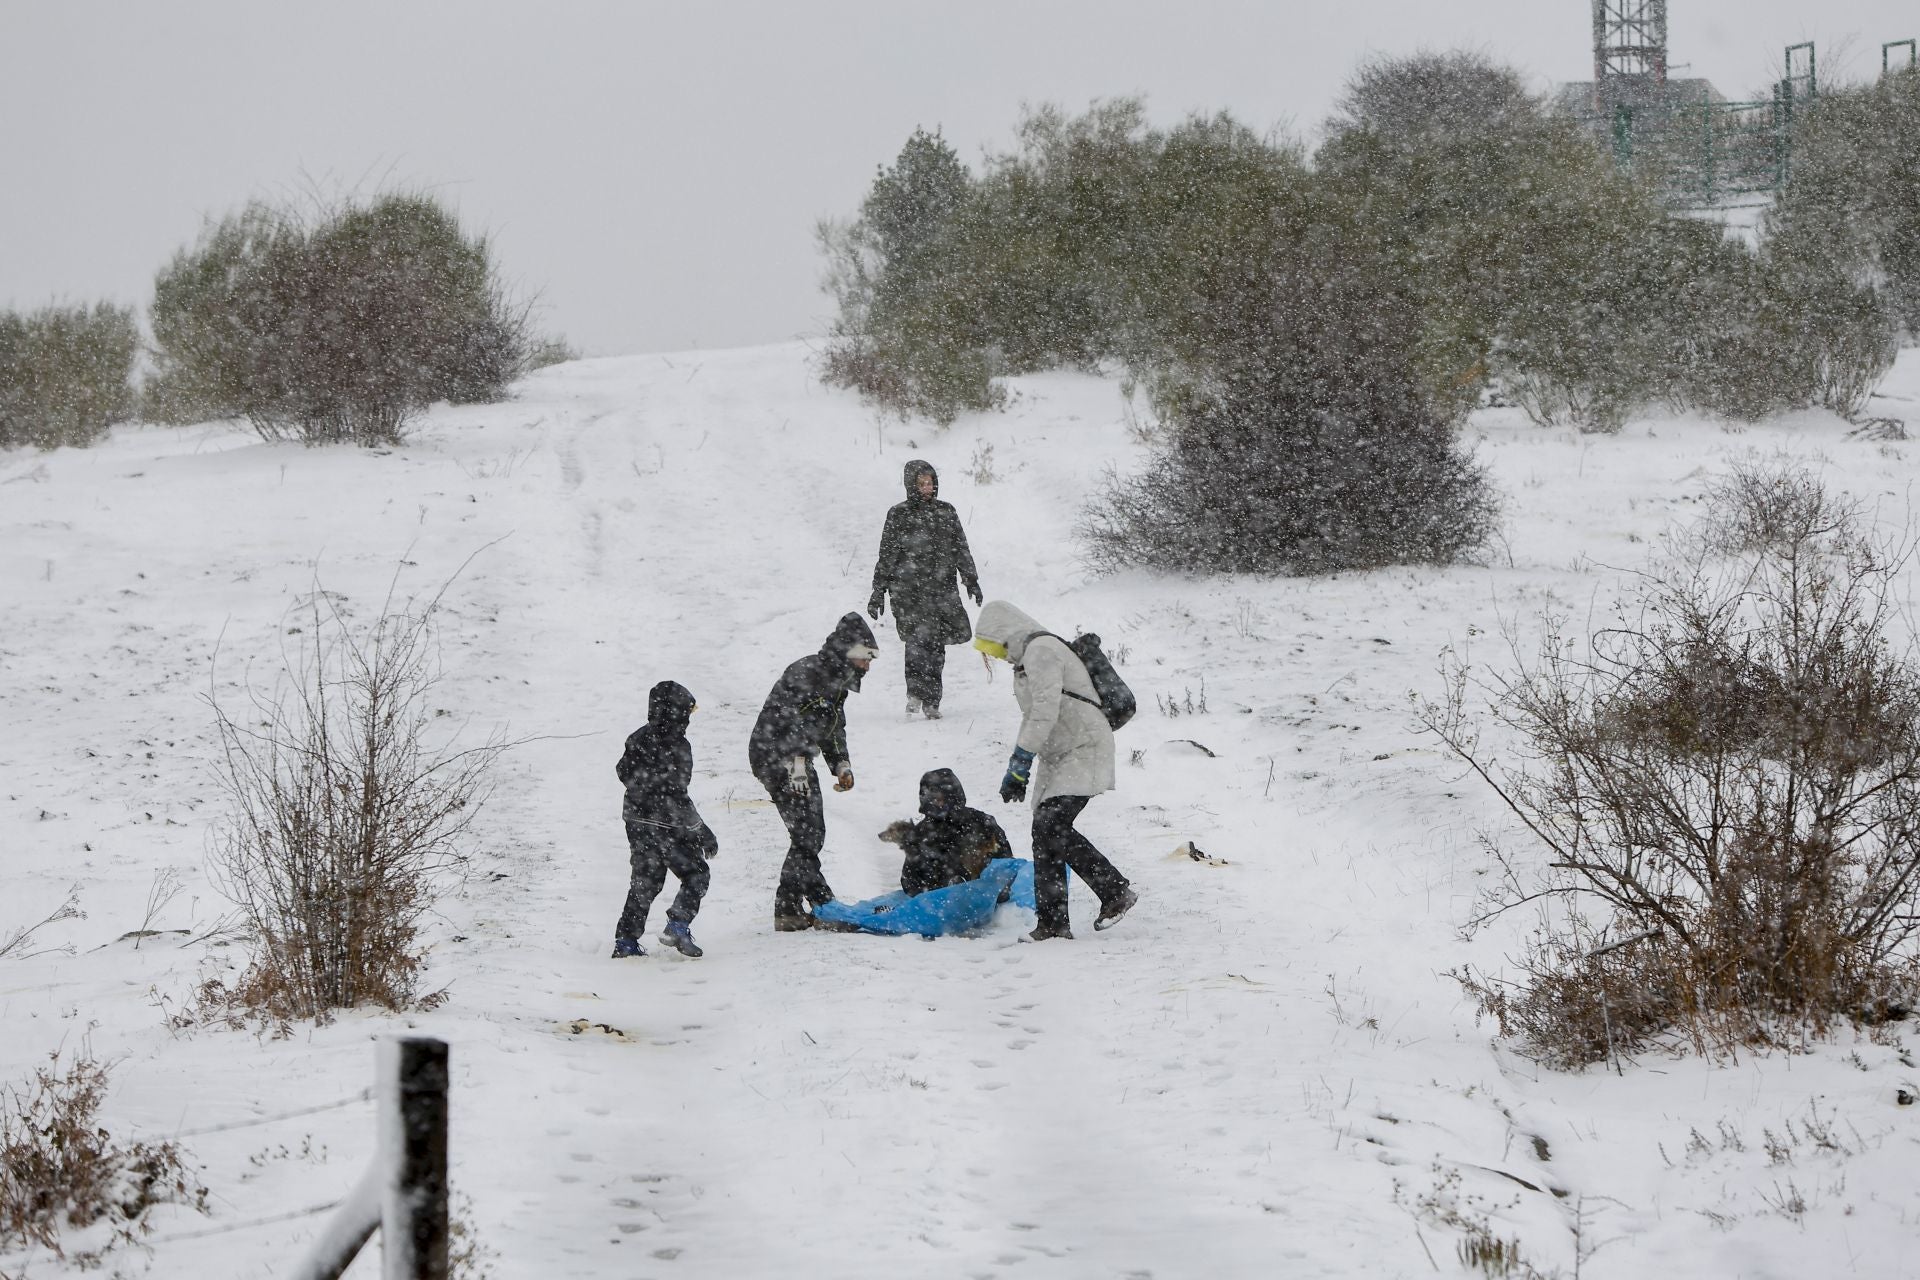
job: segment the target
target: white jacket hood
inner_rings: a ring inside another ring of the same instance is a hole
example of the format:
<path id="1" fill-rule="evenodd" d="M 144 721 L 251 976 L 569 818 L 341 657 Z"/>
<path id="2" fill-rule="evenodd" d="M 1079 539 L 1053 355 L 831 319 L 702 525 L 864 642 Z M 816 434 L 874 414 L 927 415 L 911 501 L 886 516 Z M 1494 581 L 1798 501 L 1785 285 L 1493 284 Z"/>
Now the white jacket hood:
<path id="1" fill-rule="evenodd" d="M 1024 612 L 1006 601 L 995 599 L 985 603 L 978 616 L 975 627 L 975 637 L 999 644 L 1006 649 L 1009 661 L 1018 666 L 1022 661 L 1028 640 L 1034 635 L 1048 630 Z"/>

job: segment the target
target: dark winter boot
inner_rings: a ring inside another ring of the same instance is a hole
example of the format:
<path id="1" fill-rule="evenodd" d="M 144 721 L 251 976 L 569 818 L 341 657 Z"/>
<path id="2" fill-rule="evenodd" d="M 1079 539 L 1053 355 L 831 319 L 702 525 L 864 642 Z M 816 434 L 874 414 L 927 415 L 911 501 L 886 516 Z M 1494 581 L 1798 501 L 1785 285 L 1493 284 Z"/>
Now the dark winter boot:
<path id="1" fill-rule="evenodd" d="M 938 704 L 928 703 L 922 707 L 925 718 L 932 720 L 940 719 L 942 714 Z"/>
<path id="2" fill-rule="evenodd" d="M 642 957 L 646 954 L 643 947 L 635 938 L 618 937 L 615 942 L 611 958 L 617 959 Z"/>
<path id="3" fill-rule="evenodd" d="M 1137 894 L 1128 886 L 1114 900 L 1104 904 L 1094 926 L 1096 930 L 1103 931 L 1118 923 L 1138 901 Z"/>
<path id="4" fill-rule="evenodd" d="M 694 941 L 687 923 L 679 921 L 673 921 L 668 923 L 658 940 L 689 958 L 700 958 L 704 952 Z"/>
<path id="5" fill-rule="evenodd" d="M 1073 937 L 1070 927 L 1065 926 L 1055 927 L 1041 925 L 1028 934 L 1023 936 L 1026 941 L 1038 942 L 1057 938 L 1071 941 Z"/>
<path id="6" fill-rule="evenodd" d="M 773 922 L 775 931 L 781 932 L 802 931 L 813 929 L 815 922 L 811 915 L 797 914 L 775 914 Z"/>

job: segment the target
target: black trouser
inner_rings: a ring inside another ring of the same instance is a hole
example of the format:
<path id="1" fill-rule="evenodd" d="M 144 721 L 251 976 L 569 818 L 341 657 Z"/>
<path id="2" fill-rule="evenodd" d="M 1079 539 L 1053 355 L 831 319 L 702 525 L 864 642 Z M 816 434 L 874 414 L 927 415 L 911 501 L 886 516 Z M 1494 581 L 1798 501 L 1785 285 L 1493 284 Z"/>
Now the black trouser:
<path id="1" fill-rule="evenodd" d="M 1091 798 L 1083 796 L 1056 796 L 1043 801 L 1035 810 L 1032 839 L 1036 904 L 1039 927 L 1049 930 L 1067 930 L 1069 923 L 1067 868 L 1080 877 L 1096 892 L 1104 908 L 1129 887 L 1129 882 L 1089 840 L 1075 829 L 1074 822 Z"/>
<path id="2" fill-rule="evenodd" d="M 709 886 L 710 874 L 706 859 L 688 833 L 652 825 L 625 816 L 625 824 L 630 851 L 631 876 L 628 894 L 616 929 L 616 937 L 639 939 L 644 931 L 650 907 L 663 888 L 666 874 L 671 871 L 679 880 L 679 889 L 666 914 L 669 921 L 691 923 Z"/>
<path id="3" fill-rule="evenodd" d="M 807 916 L 810 907 L 834 900 L 834 894 L 823 874 L 820 858 L 825 832 L 824 809 L 819 778 L 810 759 L 807 766 L 808 788 L 804 794 L 791 791 L 784 771 L 776 775 L 760 777 L 788 831 L 790 846 L 783 863 L 774 903 L 774 915 Z"/>
<path id="4" fill-rule="evenodd" d="M 943 674 L 946 646 L 933 636 L 908 633 L 904 635 L 906 685 L 909 698 L 919 702 L 925 707 L 938 709 L 943 695 Z"/>

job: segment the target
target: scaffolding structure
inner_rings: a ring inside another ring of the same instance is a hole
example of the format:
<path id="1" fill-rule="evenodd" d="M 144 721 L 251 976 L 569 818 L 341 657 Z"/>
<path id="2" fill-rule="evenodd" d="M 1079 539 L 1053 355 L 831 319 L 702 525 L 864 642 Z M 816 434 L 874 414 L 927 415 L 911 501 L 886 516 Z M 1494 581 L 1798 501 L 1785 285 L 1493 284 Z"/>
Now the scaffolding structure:
<path id="1" fill-rule="evenodd" d="M 1618 163 L 1654 172 L 1675 207 L 1705 208 L 1770 193 L 1786 182 L 1791 156 L 1791 137 L 1795 114 L 1819 95 L 1816 50 L 1810 41 L 1786 48 L 1781 77 L 1773 86 L 1769 100 L 1729 102 L 1706 80 L 1670 78 L 1666 0 L 1592 0 L 1595 78 L 1590 86 L 1571 86 L 1564 99 L 1596 135 L 1610 145 Z"/>
<path id="2" fill-rule="evenodd" d="M 1598 142 L 1610 147 L 1618 163 L 1652 175 L 1676 208 L 1708 209 L 1765 199 L 1786 184 L 1791 171 L 1796 123 L 1821 96 L 1817 51 L 1812 41 L 1785 47 L 1781 77 L 1771 85 L 1768 99 L 1729 102 L 1707 80 L 1670 77 L 1667 0 L 1592 0 L 1594 77 L 1591 83 L 1562 86 L 1560 105 L 1583 123 Z M 1881 76 L 1914 73 L 1919 60 L 1915 39 L 1883 43 Z"/>
<path id="3" fill-rule="evenodd" d="M 1633 109 L 1659 102 L 1666 94 L 1668 61 L 1666 0 L 1593 0 L 1594 66 L 1594 110 L 1608 115 L 1622 106 Z"/>

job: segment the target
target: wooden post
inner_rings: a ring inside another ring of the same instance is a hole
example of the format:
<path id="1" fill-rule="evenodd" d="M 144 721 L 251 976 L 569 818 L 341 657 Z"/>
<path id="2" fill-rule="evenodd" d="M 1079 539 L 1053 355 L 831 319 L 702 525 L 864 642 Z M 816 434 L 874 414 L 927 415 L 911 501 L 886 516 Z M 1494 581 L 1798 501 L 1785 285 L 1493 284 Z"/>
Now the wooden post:
<path id="1" fill-rule="evenodd" d="M 383 1094 L 381 1156 L 389 1172 L 381 1222 L 384 1280 L 449 1280 L 448 1147 L 448 1047 L 444 1041 L 419 1036 L 389 1041 L 391 1057 Z"/>

